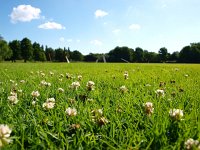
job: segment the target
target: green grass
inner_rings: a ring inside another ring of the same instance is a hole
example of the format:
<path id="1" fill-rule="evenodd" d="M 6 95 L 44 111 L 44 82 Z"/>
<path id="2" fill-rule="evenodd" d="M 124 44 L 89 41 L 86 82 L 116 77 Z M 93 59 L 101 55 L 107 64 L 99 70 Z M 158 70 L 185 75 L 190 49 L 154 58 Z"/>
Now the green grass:
<path id="1" fill-rule="evenodd" d="M 0 124 L 7 124 L 12 130 L 11 137 L 13 142 L 2 148 L 9 149 L 107 149 L 185 149 L 184 143 L 187 139 L 192 138 L 196 140 L 200 140 L 200 91 L 200 65 L 178 64 L 124 64 L 74 63 L 70 64 L 62 63 L 0 63 Z M 93 115 L 91 110 L 103 109 L 103 116 L 110 122 L 104 125 L 100 125 L 92 120 Z M 184 115 L 181 120 L 173 120 L 169 115 L 169 110 L 174 108 L 183 110 Z M 22 90 L 22 93 L 18 93 L 19 102 L 15 105 L 11 104 L 8 100 L 11 90 Z M 47 100 L 45 99 L 55 97 L 55 107 L 50 110 L 45 110 L 41 105 Z M 149 116 L 145 113 L 143 104 L 147 102 L 152 102 L 154 109 L 153 115 Z M 77 76 L 82 75 L 83 77 L 78 90 L 72 90 L 70 86 L 72 82 L 78 81 Z M 33 99 L 30 92 L 37 90 L 41 93 L 34 107 L 32 104 Z M 65 110 L 69 107 L 77 108 L 77 116 L 67 116 Z M 95 82 L 95 90 L 88 91 L 85 84 L 90 80 Z M 158 89 L 164 89 L 165 93 L 164 97 L 157 96 L 155 92 Z M 119 89 L 123 85 L 127 86 L 128 92 L 122 94 Z M 50 87 L 41 86 L 40 83 L 43 80 L 52 84 Z M 67 73 L 71 74 L 72 78 L 60 77 L 60 73 L 65 75 Z M 125 71 L 128 71 L 129 79 L 125 80 L 123 75 Z M 72 129 L 71 124 L 79 124 L 81 128 Z M 66 91 L 60 94 L 57 88 L 62 88 Z M 159 85 L 161 81 L 166 83 L 161 88 Z M 44 78 L 39 72 L 45 73 Z M 53 77 L 49 73 L 50 71 L 54 73 Z M 20 83 L 20 80 L 25 80 L 25 83 Z M 173 79 L 176 83 L 170 83 Z M 70 99 L 76 99 L 72 103 Z M 86 99 L 94 99 L 90 102 Z M 10 80 L 16 81 L 12 84 Z M 148 84 L 152 86 L 145 86 Z"/>

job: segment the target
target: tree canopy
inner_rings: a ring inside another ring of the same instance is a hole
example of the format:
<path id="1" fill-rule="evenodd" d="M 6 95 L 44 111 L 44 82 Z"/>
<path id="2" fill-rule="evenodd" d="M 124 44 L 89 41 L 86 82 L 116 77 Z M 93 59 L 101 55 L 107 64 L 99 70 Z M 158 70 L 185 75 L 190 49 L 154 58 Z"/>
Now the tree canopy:
<path id="1" fill-rule="evenodd" d="M 14 62 L 17 60 L 24 60 L 24 62 L 31 61 L 47 61 L 66 62 L 68 58 L 71 61 L 75 61 L 98 62 L 104 62 L 105 57 L 107 62 L 136 62 L 140 63 L 145 62 L 151 63 L 164 62 L 168 62 L 191 63 L 200 63 L 200 43 L 192 43 L 189 45 L 182 48 L 180 52 L 176 51 L 171 54 L 169 53 L 166 47 L 161 47 L 158 51 L 158 53 L 154 52 L 149 52 L 148 50 L 144 50 L 140 47 L 136 47 L 135 50 L 126 46 L 119 47 L 119 45 L 105 54 L 97 53 L 92 53 L 84 55 L 78 50 L 71 51 L 69 47 L 67 48 L 60 48 L 54 49 L 50 47 L 41 45 L 39 43 L 35 42 L 32 44 L 31 40 L 26 37 L 21 40 L 14 40 L 7 43 L 0 34 L 0 60 L 10 60 Z"/>

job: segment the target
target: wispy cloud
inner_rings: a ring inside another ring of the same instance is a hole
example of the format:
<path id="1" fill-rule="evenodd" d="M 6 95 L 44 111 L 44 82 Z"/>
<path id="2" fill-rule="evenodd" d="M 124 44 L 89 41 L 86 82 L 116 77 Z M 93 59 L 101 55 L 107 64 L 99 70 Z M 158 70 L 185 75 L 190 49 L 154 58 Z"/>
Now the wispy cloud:
<path id="1" fill-rule="evenodd" d="M 33 7 L 30 5 L 19 5 L 16 7 L 14 7 L 10 15 L 11 21 L 13 23 L 17 23 L 18 21 L 21 22 L 29 22 L 34 19 L 38 19 L 42 16 L 40 16 L 41 10 L 38 8 Z"/>
<path id="2" fill-rule="evenodd" d="M 120 29 L 116 29 L 112 31 L 115 35 L 119 34 L 121 30 Z"/>
<path id="3" fill-rule="evenodd" d="M 97 40 L 94 40 L 90 41 L 90 43 L 96 46 L 101 46 L 103 43 L 101 41 Z"/>
<path id="4" fill-rule="evenodd" d="M 142 27 L 138 24 L 131 24 L 129 27 L 130 30 L 140 30 L 141 28 Z"/>
<path id="5" fill-rule="evenodd" d="M 99 9 L 95 11 L 95 17 L 97 18 L 101 18 L 107 16 L 109 14 L 107 12 Z"/>
<path id="6" fill-rule="evenodd" d="M 54 22 L 46 22 L 46 23 L 39 25 L 38 28 L 43 29 L 58 29 L 59 30 L 64 29 L 66 28 L 62 25 L 58 23 Z"/>

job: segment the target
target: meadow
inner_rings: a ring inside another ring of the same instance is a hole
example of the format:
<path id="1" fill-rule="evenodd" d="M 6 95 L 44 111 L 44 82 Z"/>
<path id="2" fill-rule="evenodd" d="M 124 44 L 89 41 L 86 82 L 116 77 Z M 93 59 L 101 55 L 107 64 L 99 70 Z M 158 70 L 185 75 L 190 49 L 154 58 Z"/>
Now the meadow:
<path id="1" fill-rule="evenodd" d="M 190 64 L 137 64 L 125 63 L 121 64 L 115 63 L 111 64 L 107 63 L 72 63 L 68 64 L 64 63 L 0 63 L 0 149 L 52 149 L 76 149 L 80 150 L 85 149 L 117 149 L 124 150 L 151 149 L 155 150 L 160 149 L 200 149 L 200 92 L 200 65 Z"/>

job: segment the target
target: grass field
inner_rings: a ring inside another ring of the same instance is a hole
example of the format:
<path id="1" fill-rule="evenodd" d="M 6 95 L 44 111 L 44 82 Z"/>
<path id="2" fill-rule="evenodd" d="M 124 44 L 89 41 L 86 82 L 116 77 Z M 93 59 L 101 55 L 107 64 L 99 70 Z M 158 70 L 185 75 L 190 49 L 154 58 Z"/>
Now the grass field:
<path id="1" fill-rule="evenodd" d="M 200 65 L 178 64 L 116 64 L 84 63 L 73 63 L 69 64 L 63 63 L 0 63 L 0 148 L 7 149 L 79 149 L 123 149 L 127 150 L 142 149 L 200 149 L 200 145 L 198 142 L 200 138 Z"/>

